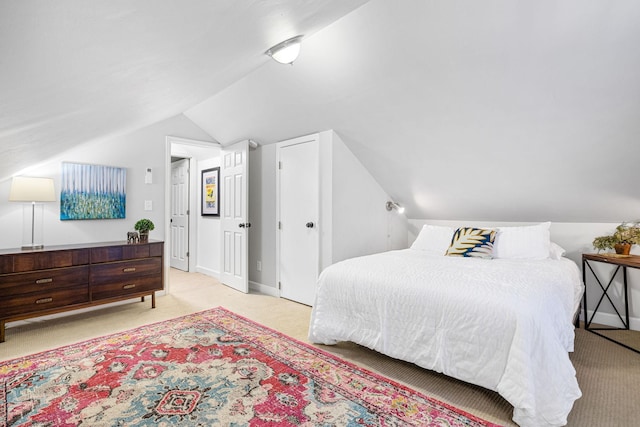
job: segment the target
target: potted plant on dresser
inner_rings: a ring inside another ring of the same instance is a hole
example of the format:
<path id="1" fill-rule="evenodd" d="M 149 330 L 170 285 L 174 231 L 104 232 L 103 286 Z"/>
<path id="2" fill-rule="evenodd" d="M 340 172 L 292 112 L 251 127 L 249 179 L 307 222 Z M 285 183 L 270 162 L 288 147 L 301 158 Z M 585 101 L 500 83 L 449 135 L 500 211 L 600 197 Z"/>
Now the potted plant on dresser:
<path id="1" fill-rule="evenodd" d="M 615 231 L 612 235 L 596 237 L 593 241 L 593 247 L 599 250 L 614 249 L 617 254 L 628 255 L 632 245 L 636 244 L 640 244 L 640 223 L 637 221 L 633 222 L 624 222 L 617 226 Z"/>
<path id="2" fill-rule="evenodd" d="M 134 227 L 139 233 L 140 237 L 140 243 L 148 243 L 149 232 L 155 228 L 154 223 L 150 220 L 145 218 L 137 221 Z"/>

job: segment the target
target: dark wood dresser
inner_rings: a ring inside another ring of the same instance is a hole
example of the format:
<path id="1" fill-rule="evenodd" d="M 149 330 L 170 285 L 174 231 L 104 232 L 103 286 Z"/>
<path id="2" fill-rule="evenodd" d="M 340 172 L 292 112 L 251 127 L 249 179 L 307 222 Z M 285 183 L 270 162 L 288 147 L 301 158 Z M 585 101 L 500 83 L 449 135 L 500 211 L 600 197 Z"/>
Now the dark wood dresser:
<path id="1" fill-rule="evenodd" d="M 156 241 L 151 241 L 147 243 L 131 244 L 124 242 L 108 242 L 77 245 L 52 246 L 39 250 L 0 249 L 0 343 L 5 341 L 5 322 L 24 319 L 78 309 L 128 299 L 140 297 L 143 302 L 146 295 L 151 295 L 153 309 L 155 306 L 155 292 L 164 289 L 163 261 L 164 243 Z"/>

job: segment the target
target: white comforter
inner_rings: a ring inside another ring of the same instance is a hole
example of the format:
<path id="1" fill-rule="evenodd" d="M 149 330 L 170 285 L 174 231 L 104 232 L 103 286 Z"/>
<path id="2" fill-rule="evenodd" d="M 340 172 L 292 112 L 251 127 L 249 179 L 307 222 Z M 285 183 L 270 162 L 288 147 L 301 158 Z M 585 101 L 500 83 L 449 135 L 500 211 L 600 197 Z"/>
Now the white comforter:
<path id="1" fill-rule="evenodd" d="M 521 426 L 553 426 L 564 425 L 574 402 L 581 394 L 568 353 L 573 350 L 574 332 L 572 317 L 579 304 L 583 289 L 578 268 L 575 263 L 567 259 L 553 260 L 531 260 L 483 259 L 437 256 L 413 249 L 406 249 L 351 259 L 329 266 L 320 276 L 310 324 L 309 338 L 313 343 L 334 344 L 339 341 L 351 341 L 396 358 L 496 391 L 514 406 L 513 420 Z"/>

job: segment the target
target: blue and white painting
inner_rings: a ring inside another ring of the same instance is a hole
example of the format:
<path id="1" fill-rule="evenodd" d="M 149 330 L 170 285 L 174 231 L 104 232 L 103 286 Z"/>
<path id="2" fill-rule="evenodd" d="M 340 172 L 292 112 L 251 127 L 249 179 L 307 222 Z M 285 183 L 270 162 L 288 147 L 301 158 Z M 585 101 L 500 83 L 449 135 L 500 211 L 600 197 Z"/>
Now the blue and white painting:
<path id="1" fill-rule="evenodd" d="M 62 162 L 62 175 L 60 205 L 60 220 L 109 219 L 125 218 L 126 196 L 126 168 L 97 165 Z"/>

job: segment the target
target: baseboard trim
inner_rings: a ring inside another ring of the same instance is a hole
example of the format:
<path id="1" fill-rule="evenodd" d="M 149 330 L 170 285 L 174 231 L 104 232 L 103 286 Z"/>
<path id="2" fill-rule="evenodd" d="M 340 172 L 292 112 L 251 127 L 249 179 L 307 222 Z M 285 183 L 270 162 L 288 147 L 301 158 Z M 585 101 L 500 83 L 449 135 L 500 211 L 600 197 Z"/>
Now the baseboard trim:
<path id="1" fill-rule="evenodd" d="M 610 327 L 623 327 L 622 323 L 616 314 L 602 313 L 598 311 L 592 320 L 592 323 L 595 323 Z M 636 331 L 640 331 L 640 318 L 634 317 L 630 317 L 629 320 L 630 325 L 630 329 Z M 593 314 L 593 310 L 588 310 L 588 318 L 590 319 Z"/>
<path id="2" fill-rule="evenodd" d="M 220 276 L 219 271 L 199 266 L 196 266 L 195 271 L 199 273 L 201 273 L 214 278 L 218 280 L 220 279 Z"/>
<path id="3" fill-rule="evenodd" d="M 250 290 L 252 290 L 258 293 L 276 297 L 278 298 L 280 297 L 279 292 L 275 287 L 262 284 L 257 282 L 251 281 L 249 281 L 249 286 Z"/>
<path id="4" fill-rule="evenodd" d="M 253 281 L 249 281 L 249 289 L 254 292 L 267 295 L 272 296 L 279 298 L 280 297 L 279 292 L 275 287 L 266 285 Z M 203 267 L 197 266 L 196 268 L 196 272 L 201 273 L 214 278 L 220 281 L 220 276 L 219 271 L 214 270 Z"/>

